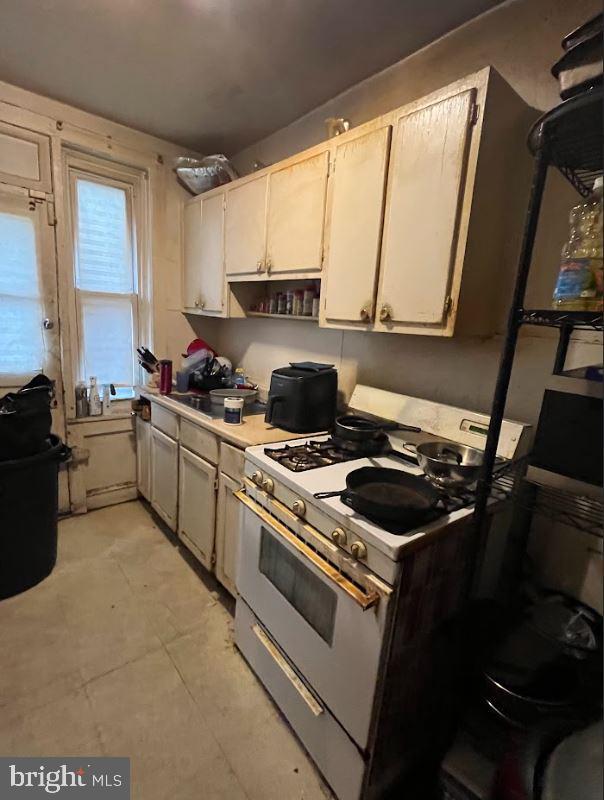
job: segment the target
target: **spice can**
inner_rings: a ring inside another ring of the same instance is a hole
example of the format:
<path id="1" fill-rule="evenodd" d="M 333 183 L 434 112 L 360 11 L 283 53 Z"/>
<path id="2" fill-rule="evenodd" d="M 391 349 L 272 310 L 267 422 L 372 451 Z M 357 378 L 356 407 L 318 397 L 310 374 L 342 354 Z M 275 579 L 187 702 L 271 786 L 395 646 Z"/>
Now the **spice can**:
<path id="1" fill-rule="evenodd" d="M 314 296 L 314 291 L 311 289 L 305 289 L 303 295 L 303 305 L 302 314 L 305 316 L 311 316 Z"/>

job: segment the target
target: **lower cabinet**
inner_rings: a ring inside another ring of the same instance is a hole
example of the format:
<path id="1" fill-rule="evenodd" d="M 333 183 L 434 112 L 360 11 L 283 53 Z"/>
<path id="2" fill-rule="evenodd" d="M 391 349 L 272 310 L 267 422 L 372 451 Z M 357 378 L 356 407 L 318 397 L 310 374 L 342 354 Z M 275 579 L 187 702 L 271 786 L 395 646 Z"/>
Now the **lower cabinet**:
<path id="1" fill-rule="evenodd" d="M 187 547 L 191 549 L 205 567 L 211 570 L 213 557 L 216 513 L 216 486 L 217 468 L 181 445 L 179 461 L 179 499 L 178 532 L 179 537 Z"/>
<path id="2" fill-rule="evenodd" d="M 137 460 L 137 485 L 138 491 L 146 500 L 151 501 L 151 424 L 137 415 L 136 420 Z"/>
<path id="3" fill-rule="evenodd" d="M 178 492 L 178 442 L 151 425 L 151 505 L 158 514 L 172 530 L 176 532 L 177 522 Z"/>
<path id="4" fill-rule="evenodd" d="M 215 551 L 216 555 L 215 568 L 216 577 L 233 596 L 237 595 L 236 582 L 236 572 L 240 516 L 242 505 L 235 497 L 233 493 L 241 488 L 241 484 L 222 472 L 219 477 L 218 492 L 218 507 L 217 514 Z"/>

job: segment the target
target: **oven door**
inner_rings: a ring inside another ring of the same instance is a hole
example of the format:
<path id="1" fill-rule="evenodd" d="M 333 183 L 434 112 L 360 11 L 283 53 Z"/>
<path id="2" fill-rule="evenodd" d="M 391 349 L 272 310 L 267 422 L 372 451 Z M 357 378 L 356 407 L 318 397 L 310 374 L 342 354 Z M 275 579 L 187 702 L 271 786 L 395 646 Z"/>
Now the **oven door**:
<path id="1" fill-rule="evenodd" d="M 359 565 L 344 573 L 246 494 L 240 491 L 237 496 L 244 505 L 240 542 L 238 588 L 244 600 L 297 669 L 360 748 L 367 746 L 380 658 L 388 616 L 389 591 L 374 591 L 367 586 L 366 571 Z"/>

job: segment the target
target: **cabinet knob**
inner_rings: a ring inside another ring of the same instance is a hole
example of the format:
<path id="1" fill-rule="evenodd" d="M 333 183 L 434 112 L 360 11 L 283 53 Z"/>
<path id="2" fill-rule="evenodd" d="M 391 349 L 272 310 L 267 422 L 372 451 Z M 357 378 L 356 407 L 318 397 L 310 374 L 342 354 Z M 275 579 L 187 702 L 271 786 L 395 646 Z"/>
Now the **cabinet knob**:
<path id="1" fill-rule="evenodd" d="M 386 305 L 382 305 L 380 312 L 380 321 L 385 322 L 391 319 L 392 313 L 390 306 Z"/>
<path id="2" fill-rule="evenodd" d="M 194 301 L 194 305 L 195 307 L 199 307 L 199 300 L 197 299 Z"/>
<path id="3" fill-rule="evenodd" d="M 200 309 L 204 309 L 205 305 L 204 301 L 200 300 L 198 303 Z"/>
<path id="4" fill-rule="evenodd" d="M 269 272 L 270 274 L 272 267 L 272 262 L 270 258 L 269 257 L 266 261 L 265 268 L 268 274 Z"/>
<path id="5" fill-rule="evenodd" d="M 339 546 L 345 546 L 347 539 L 346 532 L 341 528 L 337 528 L 331 532 L 331 537 L 332 541 Z"/>
<path id="6" fill-rule="evenodd" d="M 292 506 L 292 510 L 295 515 L 299 517 L 304 517 L 306 513 L 306 506 L 303 500 L 295 500 Z"/>
<path id="7" fill-rule="evenodd" d="M 367 549 L 364 543 L 359 541 L 357 541 L 352 543 L 351 548 L 351 553 L 354 559 L 357 560 L 365 559 L 367 555 Z"/>
<path id="8" fill-rule="evenodd" d="M 364 322 L 370 322 L 371 320 L 371 312 L 369 308 L 365 307 L 363 307 L 360 311 L 360 319 Z"/>
<path id="9" fill-rule="evenodd" d="M 262 260 L 258 260 L 256 266 L 257 272 L 259 273 L 263 271 L 263 262 Z"/>

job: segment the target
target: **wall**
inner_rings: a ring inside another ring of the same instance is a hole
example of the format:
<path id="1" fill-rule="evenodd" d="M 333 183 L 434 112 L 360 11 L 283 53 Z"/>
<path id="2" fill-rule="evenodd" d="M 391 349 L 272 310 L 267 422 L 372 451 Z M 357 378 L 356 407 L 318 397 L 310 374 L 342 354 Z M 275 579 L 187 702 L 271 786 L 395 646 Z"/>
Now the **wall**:
<path id="1" fill-rule="evenodd" d="M 559 55 L 561 38 L 583 20 L 600 10 L 597 0 L 516 0 L 477 18 L 415 54 L 355 86 L 295 122 L 235 156 L 234 161 L 242 172 L 250 171 L 254 159 L 270 164 L 325 139 L 325 118 L 344 115 L 354 126 L 432 91 L 491 63 L 528 104 L 542 111 L 558 103 L 557 87 L 548 70 Z M 195 328 L 237 363 L 243 363 L 255 379 L 266 386 L 272 369 L 294 359 L 309 358 L 336 364 L 340 373 L 340 385 L 346 398 L 356 381 L 487 412 L 490 406 L 502 338 L 437 340 L 427 337 L 320 330 L 308 323 L 255 320 L 211 321 L 193 321 Z M 529 290 L 529 301 L 532 306 L 549 305 L 557 271 L 560 248 L 567 232 L 566 215 L 575 195 L 562 178 L 553 175 L 536 251 L 536 262 Z M 535 421 L 540 404 L 543 381 L 550 371 L 555 345 L 549 331 L 525 331 L 519 347 L 507 415 L 525 421 Z M 572 364 L 600 359 L 600 344 L 574 346 L 571 353 Z M 507 297 L 502 297 L 501 306 L 493 311 L 503 329 Z M 508 260 L 509 286 L 514 273 L 516 253 L 512 252 Z"/>
<path id="2" fill-rule="evenodd" d="M 65 413 L 54 414 L 54 431 L 89 457 L 70 469 L 69 499 L 62 480 L 61 508 L 79 511 L 136 496 L 135 449 L 129 403 L 114 404 L 112 417 L 80 422 L 74 420 L 71 333 L 73 325 L 73 310 L 70 303 L 73 281 L 70 238 L 67 227 L 67 207 L 63 177 L 63 157 L 65 147 L 140 169 L 145 174 L 148 227 L 146 247 L 151 287 L 150 325 L 152 341 L 145 342 L 161 356 L 178 359 L 182 346 L 192 338 L 193 332 L 180 311 L 181 239 L 181 216 L 182 200 L 190 195 L 176 183 L 171 167 L 172 158 L 184 152 L 180 147 L 46 98 L 0 82 L 0 121 L 45 134 L 50 140 L 55 211 L 61 357 Z"/>

